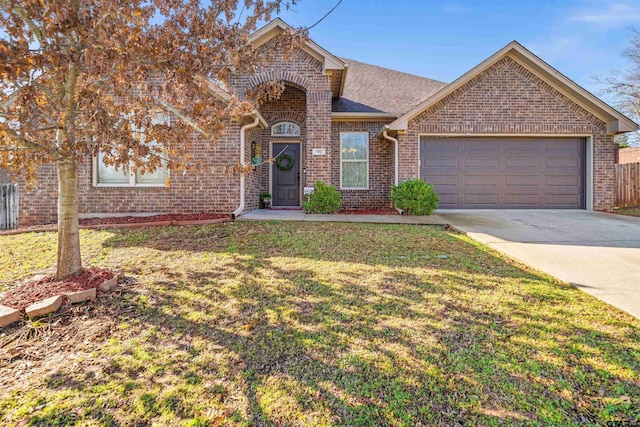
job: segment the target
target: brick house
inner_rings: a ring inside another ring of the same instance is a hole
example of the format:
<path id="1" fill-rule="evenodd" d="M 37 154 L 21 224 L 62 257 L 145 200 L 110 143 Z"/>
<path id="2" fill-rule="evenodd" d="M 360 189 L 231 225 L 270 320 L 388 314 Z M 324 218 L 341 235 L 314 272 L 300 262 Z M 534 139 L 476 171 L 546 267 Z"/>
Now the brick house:
<path id="1" fill-rule="evenodd" d="M 212 87 L 223 98 L 232 90 L 242 97 L 247 90 L 267 81 L 280 80 L 287 86 L 280 99 L 268 102 L 241 122 L 230 124 L 216 145 L 195 144 L 194 150 L 205 166 L 200 174 L 174 174 L 166 187 L 164 170 L 145 176 L 113 170 L 96 159 L 86 158 L 80 169 L 80 215 L 220 212 L 236 215 L 258 208 L 260 192 L 272 193 L 274 207 L 300 208 L 304 191 L 319 180 L 334 185 L 341 191 L 345 208 L 353 209 L 390 206 L 389 193 L 391 185 L 412 178 L 422 178 L 436 186 L 443 208 L 567 208 L 612 211 L 614 203 L 614 135 L 635 130 L 639 126 L 570 80 L 514 41 L 450 84 L 336 57 L 310 40 L 285 60 L 283 56 L 253 75 L 231 77 L 225 89 Z M 56 220 L 56 178 L 53 166 L 40 169 L 37 189 L 20 194 L 21 225 L 51 222 Z M 251 41 L 257 49 L 268 48 L 288 25 L 278 18 L 254 33 Z M 254 172 L 242 177 L 225 175 L 223 167 L 240 159 L 257 164 Z M 279 154 L 277 165 L 263 161 Z"/>

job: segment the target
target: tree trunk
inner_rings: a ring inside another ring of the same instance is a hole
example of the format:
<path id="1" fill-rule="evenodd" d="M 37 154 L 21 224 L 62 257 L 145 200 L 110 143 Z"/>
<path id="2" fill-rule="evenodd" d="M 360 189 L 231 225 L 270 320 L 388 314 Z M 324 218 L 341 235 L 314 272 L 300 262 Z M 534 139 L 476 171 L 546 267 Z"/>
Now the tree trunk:
<path id="1" fill-rule="evenodd" d="M 82 271 L 82 266 L 80 249 L 79 230 L 78 203 L 78 187 L 77 164 L 76 158 L 73 156 L 66 156 L 56 161 L 57 174 L 58 180 L 58 241 L 57 268 L 56 279 L 60 280 L 70 276 L 79 275 Z"/>

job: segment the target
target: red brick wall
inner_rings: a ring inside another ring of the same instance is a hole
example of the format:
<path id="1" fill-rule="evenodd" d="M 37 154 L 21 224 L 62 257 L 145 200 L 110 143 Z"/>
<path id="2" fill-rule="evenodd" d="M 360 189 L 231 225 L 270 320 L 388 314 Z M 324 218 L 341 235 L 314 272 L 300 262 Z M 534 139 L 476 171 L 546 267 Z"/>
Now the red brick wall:
<path id="1" fill-rule="evenodd" d="M 213 146 L 192 136 L 196 141 L 193 146 L 194 158 L 203 160 L 203 166 L 200 175 L 193 172 L 170 174 L 170 187 L 93 187 L 93 165 L 90 156 L 82 158 L 79 168 L 79 212 L 83 214 L 104 213 L 118 214 L 139 213 L 194 213 L 209 212 L 229 214 L 239 205 L 239 177 L 225 175 L 224 166 L 239 161 L 239 132 L 240 124 L 230 124 L 224 136 Z M 20 222 L 21 226 L 57 222 L 57 180 L 54 166 L 48 165 L 39 169 L 37 185 L 33 191 L 27 191 L 22 185 L 20 197 Z"/>
<path id="2" fill-rule="evenodd" d="M 53 223 L 57 221 L 57 176 L 55 167 L 52 165 L 44 165 L 37 171 L 37 181 L 34 188 L 28 191 L 23 180 L 19 180 L 20 193 L 19 196 L 19 226 L 25 226 L 35 224 L 42 224 Z"/>
<path id="3" fill-rule="evenodd" d="M 10 183 L 13 181 L 12 180 L 8 171 L 4 169 L 0 168 L 0 184 Z"/>
<path id="4" fill-rule="evenodd" d="M 347 209 L 369 208 L 390 207 L 389 193 L 394 180 L 393 145 L 389 140 L 375 138 L 376 133 L 387 123 L 384 122 L 333 122 L 332 129 L 331 184 L 341 191 L 343 203 L 343 207 Z M 340 190 L 340 132 L 367 132 L 369 136 L 369 190 Z"/>
<path id="5" fill-rule="evenodd" d="M 621 148 L 619 151 L 619 159 L 618 163 L 622 164 L 625 163 L 633 163 L 640 162 L 640 147 L 632 147 L 628 148 Z"/>
<path id="6" fill-rule="evenodd" d="M 305 153 L 305 164 L 306 172 L 304 186 L 311 186 L 318 181 L 329 182 L 331 179 L 332 146 L 331 133 L 331 90 L 327 90 L 307 92 L 307 133 Z M 313 156 L 311 151 L 315 148 L 324 148 L 326 153 L 324 156 Z"/>
<path id="7" fill-rule="evenodd" d="M 263 165 L 254 168 L 253 172 L 246 174 L 245 179 L 245 210 L 252 210 L 259 207 L 259 193 L 267 191 L 264 181 L 265 176 L 264 171 L 269 166 Z M 258 128 L 247 129 L 245 143 L 245 162 L 250 163 L 251 161 L 251 145 L 254 141 L 258 143 L 262 150 L 261 155 L 264 162 L 268 161 L 268 151 L 264 151 L 264 145 L 262 139 L 262 129 Z"/>
<path id="8" fill-rule="evenodd" d="M 419 176 L 419 137 L 420 133 L 439 134 L 551 134 L 555 135 L 586 134 L 593 135 L 594 151 L 594 210 L 612 211 L 614 204 L 614 148 L 613 137 L 606 134 L 606 123 L 592 115 L 507 56 L 410 121 L 408 131 L 400 136 L 400 181 Z"/>

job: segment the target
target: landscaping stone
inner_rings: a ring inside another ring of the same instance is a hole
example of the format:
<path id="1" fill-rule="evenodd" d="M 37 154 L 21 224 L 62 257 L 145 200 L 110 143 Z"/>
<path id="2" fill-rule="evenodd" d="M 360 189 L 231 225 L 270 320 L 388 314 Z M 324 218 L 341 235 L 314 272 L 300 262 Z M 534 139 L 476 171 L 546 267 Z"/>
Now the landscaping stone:
<path id="1" fill-rule="evenodd" d="M 102 291 L 103 292 L 107 292 L 114 288 L 117 284 L 118 276 L 114 276 L 113 278 L 108 280 L 104 282 L 98 286 L 98 290 Z"/>
<path id="2" fill-rule="evenodd" d="M 218 219 L 200 220 L 175 220 L 171 222 L 171 225 L 183 226 L 186 225 L 203 225 L 221 223 L 226 222 L 230 222 L 230 218 L 216 218 Z"/>
<path id="3" fill-rule="evenodd" d="M 15 309 L 7 306 L 0 305 L 0 327 L 4 327 L 21 319 L 22 316 L 20 310 Z"/>
<path id="4" fill-rule="evenodd" d="M 32 318 L 37 317 L 43 316 L 47 314 L 52 313 L 56 311 L 60 308 L 63 298 L 59 295 L 57 296 L 51 297 L 33 304 L 27 307 L 25 311 L 28 316 Z"/>
<path id="5" fill-rule="evenodd" d="M 70 303 L 78 303 L 86 301 L 92 299 L 96 299 L 96 288 L 92 288 L 81 291 L 72 292 L 65 294 L 67 298 Z"/>
<path id="6" fill-rule="evenodd" d="M 117 269 L 115 270 L 114 271 L 115 277 L 119 280 L 124 278 L 124 274 L 122 269 Z"/>

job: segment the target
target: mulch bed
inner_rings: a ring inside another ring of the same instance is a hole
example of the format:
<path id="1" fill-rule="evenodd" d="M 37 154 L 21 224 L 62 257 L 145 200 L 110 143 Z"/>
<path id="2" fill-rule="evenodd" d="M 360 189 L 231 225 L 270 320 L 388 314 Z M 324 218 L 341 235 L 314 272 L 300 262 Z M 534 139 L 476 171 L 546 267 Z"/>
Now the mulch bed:
<path id="1" fill-rule="evenodd" d="M 219 219 L 224 219 L 229 218 L 229 215 L 223 214 L 216 214 L 203 213 L 199 214 L 167 214 L 148 216 L 136 216 L 116 217 L 100 218 L 80 219 L 80 225 L 84 226 L 118 224 L 141 223 L 152 222 L 177 221 L 195 221 Z"/>
<path id="2" fill-rule="evenodd" d="M 149 216 L 133 216 L 117 217 L 95 218 L 81 219 L 79 223 L 81 227 L 88 227 L 105 228 L 99 226 L 103 226 L 114 225 L 112 226 L 135 224 L 143 224 L 148 223 L 152 225 L 161 225 L 159 223 L 167 223 L 162 225 L 185 225 L 178 223 L 190 221 L 214 221 L 229 220 L 231 215 L 223 214 L 199 213 L 201 214 L 165 214 Z M 1 230 L 0 235 L 7 235 L 18 234 L 26 232 L 53 231 L 57 231 L 57 224 L 53 223 L 51 224 L 37 225 L 25 227 L 21 227 L 13 230 Z"/>
<path id="3" fill-rule="evenodd" d="M 35 302 L 51 297 L 69 292 L 81 291 L 92 288 L 96 288 L 104 282 L 114 277 L 114 272 L 105 268 L 91 267 L 84 269 L 82 274 L 77 276 L 67 278 L 61 281 L 55 281 L 55 275 L 49 275 L 37 280 L 32 280 L 22 284 L 8 291 L 0 300 L 0 304 L 21 310 Z"/>
<path id="4" fill-rule="evenodd" d="M 389 208 L 377 208 L 375 209 L 358 209 L 342 210 L 338 212 L 339 214 L 358 215 L 400 215 L 395 209 Z"/>

